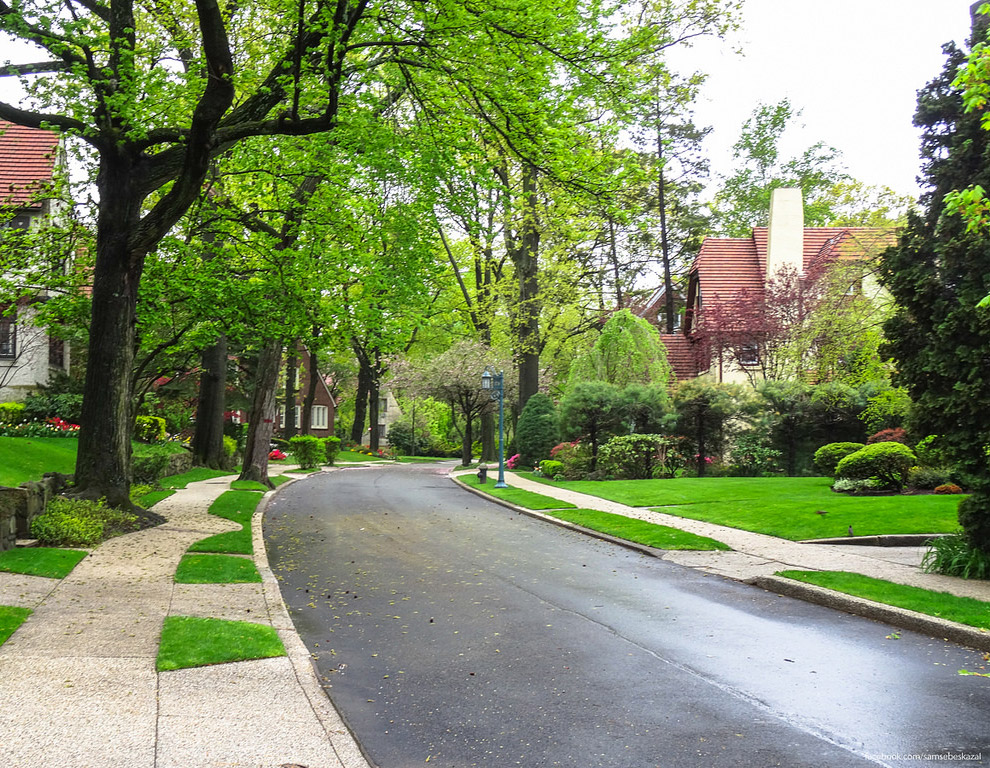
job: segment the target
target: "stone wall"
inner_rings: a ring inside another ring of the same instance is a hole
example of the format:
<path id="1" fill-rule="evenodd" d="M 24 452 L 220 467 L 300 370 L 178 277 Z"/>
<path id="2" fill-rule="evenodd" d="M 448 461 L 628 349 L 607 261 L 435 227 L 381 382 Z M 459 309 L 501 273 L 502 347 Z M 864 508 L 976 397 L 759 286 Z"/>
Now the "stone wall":
<path id="1" fill-rule="evenodd" d="M 48 473 L 41 481 L 24 483 L 18 488 L 0 487 L 0 551 L 13 548 L 18 538 L 30 538 L 30 525 L 35 518 L 43 513 L 49 500 L 66 487 L 69 476 L 56 473 Z"/>

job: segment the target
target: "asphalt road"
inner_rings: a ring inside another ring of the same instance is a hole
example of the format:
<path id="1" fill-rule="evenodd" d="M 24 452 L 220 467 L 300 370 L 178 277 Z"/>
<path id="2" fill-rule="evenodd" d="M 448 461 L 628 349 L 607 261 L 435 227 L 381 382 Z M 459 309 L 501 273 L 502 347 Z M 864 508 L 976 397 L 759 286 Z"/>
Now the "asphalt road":
<path id="1" fill-rule="evenodd" d="M 268 507 L 264 528 L 269 558 L 296 626 L 315 659 L 325 687 L 372 762 L 382 768 L 486 766 L 650 768 L 654 767 L 930 765 L 990 765 L 990 679 L 957 674 L 985 663 L 977 652 L 667 563 L 515 513 L 455 486 L 441 468 L 390 466 L 320 474 L 283 488 Z"/>

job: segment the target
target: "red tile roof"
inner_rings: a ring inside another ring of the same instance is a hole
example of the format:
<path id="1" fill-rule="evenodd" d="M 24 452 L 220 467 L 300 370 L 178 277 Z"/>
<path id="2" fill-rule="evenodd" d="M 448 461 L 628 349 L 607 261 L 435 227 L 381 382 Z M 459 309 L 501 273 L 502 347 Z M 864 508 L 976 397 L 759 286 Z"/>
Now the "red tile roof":
<path id="1" fill-rule="evenodd" d="M 0 120 L 0 205 L 21 208 L 41 208 L 40 203 L 33 202 L 34 196 L 47 184 L 51 182 L 57 155 L 58 135 L 51 131 L 19 126 Z"/>
<path id="2" fill-rule="evenodd" d="M 699 346 L 691 338 L 680 333 L 661 334 L 661 339 L 666 348 L 668 362 L 673 370 L 677 381 L 682 381 L 697 377 L 702 367 L 699 358 Z"/>

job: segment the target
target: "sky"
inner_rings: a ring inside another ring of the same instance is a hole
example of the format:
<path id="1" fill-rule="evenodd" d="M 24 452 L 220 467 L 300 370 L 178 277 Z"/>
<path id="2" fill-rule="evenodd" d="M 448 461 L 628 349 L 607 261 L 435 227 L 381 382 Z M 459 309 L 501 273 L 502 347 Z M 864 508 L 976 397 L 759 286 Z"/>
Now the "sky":
<path id="1" fill-rule="evenodd" d="M 759 103 L 775 104 L 786 96 L 802 113 L 798 123 L 784 136 L 784 154 L 796 154 L 820 140 L 840 150 L 846 171 L 865 184 L 889 186 L 899 193 L 917 197 L 919 132 L 912 124 L 918 90 L 941 72 L 944 62 L 941 45 L 953 39 L 964 48 L 970 31 L 969 0 L 744 0 L 742 29 L 725 41 L 703 41 L 677 57 L 674 63 L 709 74 L 695 110 L 696 124 L 712 126 L 713 132 L 707 143 L 713 171 L 731 172 L 731 148 L 745 120 Z M 742 47 L 742 57 L 732 51 Z"/>

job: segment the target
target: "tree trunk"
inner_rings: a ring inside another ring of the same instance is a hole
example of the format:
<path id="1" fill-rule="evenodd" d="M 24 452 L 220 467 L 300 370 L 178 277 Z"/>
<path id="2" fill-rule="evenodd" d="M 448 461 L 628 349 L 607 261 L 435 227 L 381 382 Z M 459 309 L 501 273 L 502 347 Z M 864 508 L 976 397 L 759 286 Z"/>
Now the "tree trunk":
<path id="1" fill-rule="evenodd" d="M 203 351 L 201 359 L 203 371 L 201 372 L 197 405 L 195 430 L 192 442 L 193 462 L 197 465 L 218 469 L 224 468 L 225 458 L 223 443 L 224 410 L 227 375 L 227 337 L 221 334 L 213 346 Z"/>
<path id="2" fill-rule="evenodd" d="M 101 199 L 97 224 L 97 253 L 92 282 L 92 305 L 85 385 L 75 473 L 75 494 L 84 498 L 105 498 L 112 507 L 131 508 L 129 493 L 131 470 L 131 375 L 134 358 L 137 293 L 146 254 L 145 250 L 131 247 L 130 236 L 138 226 L 142 196 L 133 188 L 133 164 L 128 156 L 112 155 L 108 151 L 103 156 L 97 183 Z M 148 512 L 148 519 L 162 521 L 160 516 Z"/>
<path id="3" fill-rule="evenodd" d="M 289 439 L 298 433 L 298 426 L 295 415 L 297 386 L 298 357 L 293 343 L 290 347 L 290 352 L 286 364 L 284 401 L 285 423 L 283 433 L 284 439 Z"/>
<path id="4" fill-rule="evenodd" d="M 316 354 L 314 349 L 308 349 L 308 365 L 305 370 L 307 385 L 302 412 L 302 422 L 300 426 L 300 432 L 305 435 L 310 434 L 312 419 L 312 411 L 316 395 L 318 380 L 318 372 L 316 366 Z M 331 435 L 333 431 L 332 415 L 328 424 Z"/>
<path id="5" fill-rule="evenodd" d="M 497 416 L 491 411 L 486 411 L 481 414 L 480 419 L 480 424 L 482 448 L 481 460 L 484 462 L 490 462 L 497 461 L 498 456 L 497 437 Z"/>
<path id="6" fill-rule="evenodd" d="M 268 477 L 268 459 L 277 411 L 276 407 L 278 376 L 281 363 L 282 347 L 281 341 L 270 341 L 265 345 L 258 358 L 245 452 L 241 473 L 239 479 L 259 482 L 269 487 L 273 487 Z"/>
<path id="7" fill-rule="evenodd" d="M 372 371 L 368 399 L 369 405 L 368 414 L 370 430 L 369 439 L 369 446 L 371 451 L 377 451 L 380 447 L 380 387 L 378 378 Z"/>
<path id="8" fill-rule="evenodd" d="M 472 419 L 470 415 L 467 415 L 465 420 L 466 422 L 464 430 L 462 434 L 462 465 L 466 466 L 471 465 L 473 457 L 472 448 L 473 444 Z"/>
<path id="9" fill-rule="evenodd" d="M 370 387 L 370 371 L 359 359 L 358 383 L 355 404 L 354 419 L 351 430 L 351 441 L 358 445 L 363 444 L 363 433 L 367 414 L 368 394 Z"/>
<path id="10" fill-rule="evenodd" d="M 540 240 L 539 222 L 537 216 L 537 171 L 534 166 L 526 165 L 523 176 L 523 193 L 525 200 L 525 210 L 520 247 L 514 250 L 513 259 L 518 277 L 519 291 L 519 300 L 517 308 L 517 358 L 519 362 L 519 389 L 517 406 L 520 411 L 524 407 L 530 396 L 538 391 L 539 381 L 539 319 L 541 308 L 539 297 L 538 268 L 538 256 Z"/>

